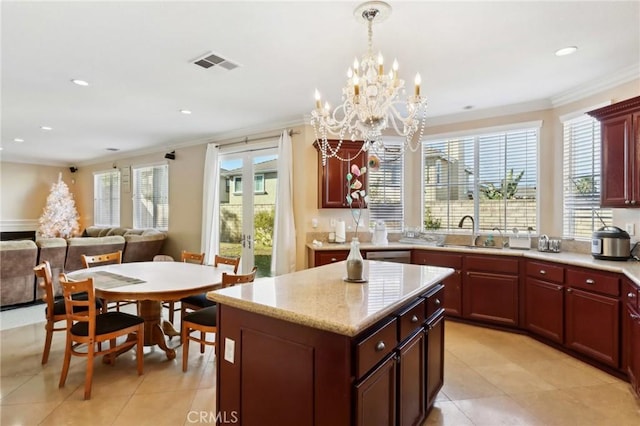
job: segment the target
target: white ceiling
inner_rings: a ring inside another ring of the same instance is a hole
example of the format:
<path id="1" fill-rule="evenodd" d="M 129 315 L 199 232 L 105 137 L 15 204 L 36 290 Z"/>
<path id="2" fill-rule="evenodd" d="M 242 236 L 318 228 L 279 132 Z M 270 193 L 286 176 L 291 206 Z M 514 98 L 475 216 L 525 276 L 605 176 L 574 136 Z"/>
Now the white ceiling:
<path id="1" fill-rule="evenodd" d="M 349 64 L 366 51 L 366 26 L 356 21 L 352 12 L 360 2 L 183 2 L 88 2 L 1 2 L 2 76 L 1 106 L 3 161 L 71 165 L 162 149 L 303 123 L 314 104 L 315 87 L 336 106 Z M 373 38 L 374 50 L 381 50 L 389 64 L 396 56 L 400 64 L 400 76 L 410 84 L 416 71 L 422 74 L 422 92 L 429 98 L 428 117 L 433 122 L 491 111 L 511 111 L 551 106 L 573 93 L 640 76 L 640 1 L 504 2 L 422 2 L 392 1 L 393 12 L 387 20 L 374 26 Z M 196 68 L 191 61 L 210 50 L 242 66 L 234 70 Z M 577 54 L 556 58 L 554 51 L 569 45 L 579 46 Z M 78 87 L 69 81 L 74 78 L 88 80 L 90 87 Z M 191 115 L 179 114 L 180 108 L 194 111 Z M 106 148 L 120 149 L 116 156 Z M 50 126 L 54 130 L 44 131 L 40 126 Z M 472 104 L 470 113 L 462 108 Z"/>

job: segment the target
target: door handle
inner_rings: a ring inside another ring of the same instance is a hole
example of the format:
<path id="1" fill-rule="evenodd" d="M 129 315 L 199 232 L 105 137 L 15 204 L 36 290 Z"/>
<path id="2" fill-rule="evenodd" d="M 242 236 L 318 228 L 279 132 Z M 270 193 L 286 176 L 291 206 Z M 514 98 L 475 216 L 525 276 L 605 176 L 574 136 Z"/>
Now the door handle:
<path id="1" fill-rule="evenodd" d="M 247 235 L 246 237 L 247 241 L 247 245 L 250 250 L 251 248 L 251 235 Z"/>
<path id="2" fill-rule="evenodd" d="M 243 233 L 241 236 L 241 244 L 243 248 L 247 247 L 245 245 L 245 236 Z"/>

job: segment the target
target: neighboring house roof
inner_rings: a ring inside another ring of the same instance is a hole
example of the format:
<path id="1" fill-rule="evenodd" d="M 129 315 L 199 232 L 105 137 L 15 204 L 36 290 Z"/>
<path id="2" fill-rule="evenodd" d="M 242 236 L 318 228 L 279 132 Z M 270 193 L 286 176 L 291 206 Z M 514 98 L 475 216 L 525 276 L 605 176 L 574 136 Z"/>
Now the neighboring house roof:
<path id="1" fill-rule="evenodd" d="M 274 160 L 270 160 L 255 164 L 254 167 L 254 173 L 260 173 L 277 172 L 277 159 L 272 159 Z M 242 174 L 242 167 L 241 167 L 229 170 L 222 169 L 220 173 L 221 177 L 229 177 L 238 176 Z"/>

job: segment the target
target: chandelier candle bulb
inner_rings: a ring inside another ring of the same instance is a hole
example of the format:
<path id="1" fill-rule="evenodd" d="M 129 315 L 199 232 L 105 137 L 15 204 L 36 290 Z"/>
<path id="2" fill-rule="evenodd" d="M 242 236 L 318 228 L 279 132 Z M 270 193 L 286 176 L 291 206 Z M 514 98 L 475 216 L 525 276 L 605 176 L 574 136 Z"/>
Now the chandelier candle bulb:
<path id="1" fill-rule="evenodd" d="M 383 61 L 383 57 L 381 53 L 379 53 L 378 56 L 378 72 L 379 76 L 383 76 L 384 74 Z"/>
<path id="2" fill-rule="evenodd" d="M 353 76 L 354 90 L 354 95 L 357 96 L 359 95 L 359 79 L 357 74 Z"/>
<path id="3" fill-rule="evenodd" d="M 417 73 L 415 77 L 415 95 L 417 98 L 420 94 L 420 90 L 421 78 L 419 73 Z"/>
<path id="4" fill-rule="evenodd" d="M 319 92 L 316 88 L 315 93 L 316 107 L 317 109 L 321 109 L 321 97 Z"/>

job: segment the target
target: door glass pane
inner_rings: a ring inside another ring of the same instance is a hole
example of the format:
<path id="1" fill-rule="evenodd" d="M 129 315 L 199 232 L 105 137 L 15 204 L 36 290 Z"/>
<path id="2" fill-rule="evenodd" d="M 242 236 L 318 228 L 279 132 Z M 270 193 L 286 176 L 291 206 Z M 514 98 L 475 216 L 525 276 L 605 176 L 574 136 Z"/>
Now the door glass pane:
<path id="1" fill-rule="evenodd" d="M 242 247 L 241 243 L 243 234 L 242 212 L 243 208 L 242 180 L 243 162 L 242 158 L 221 158 L 220 165 L 220 234 L 219 238 L 220 250 L 220 255 L 230 257 L 240 257 L 242 253 Z"/>
<path id="2" fill-rule="evenodd" d="M 257 276 L 260 277 L 271 276 L 271 267 L 273 244 L 273 236 L 275 216 L 275 209 L 277 182 L 277 155 L 256 155 L 253 159 L 254 182 L 253 201 L 253 220 L 254 264 L 258 267 Z"/>

